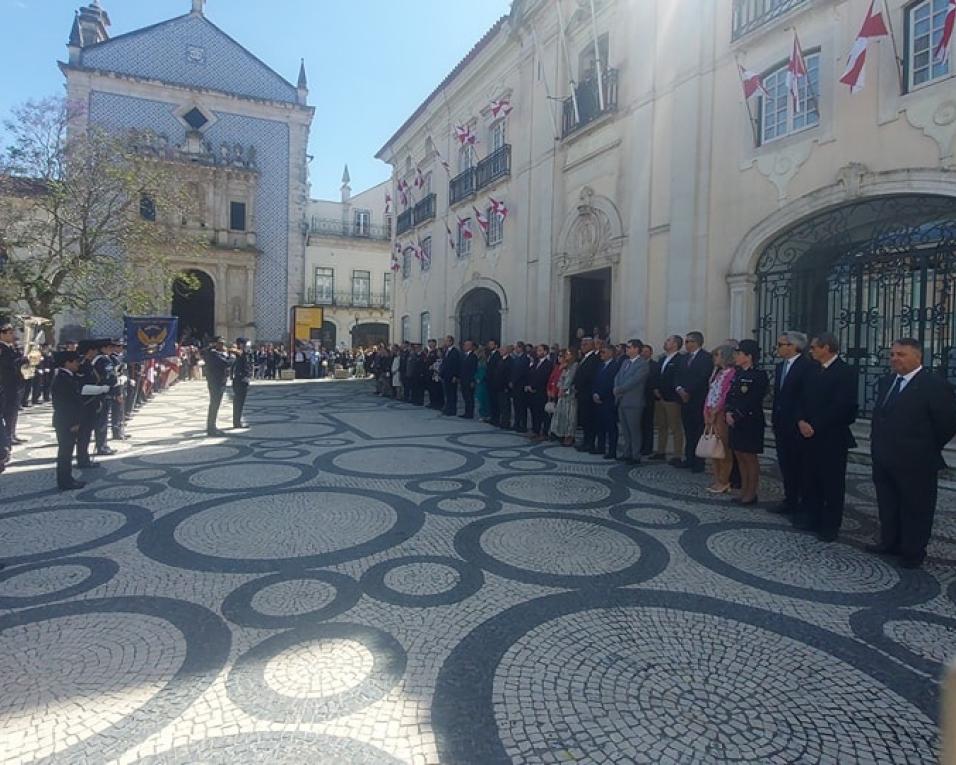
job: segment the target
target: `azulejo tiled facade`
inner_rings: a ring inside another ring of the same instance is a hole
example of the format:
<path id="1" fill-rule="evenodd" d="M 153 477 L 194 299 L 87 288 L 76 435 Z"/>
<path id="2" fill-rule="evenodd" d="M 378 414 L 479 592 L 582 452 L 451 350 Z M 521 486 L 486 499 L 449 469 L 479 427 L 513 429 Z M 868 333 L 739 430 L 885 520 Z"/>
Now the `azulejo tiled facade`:
<path id="1" fill-rule="evenodd" d="M 199 219 L 189 222 L 209 238 L 209 247 L 201 256 L 172 264 L 180 269 L 200 271 L 210 279 L 215 307 L 212 334 L 279 340 L 285 337 L 290 306 L 302 298 L 305 286 L 304 266 L 309 192 L 306 153 L 313 109 L 306 104 L 308 90 L 303 66 L 296 86 L 284 79 L 211 22 L 203 13 L 203 2 L 195 1 L 191 12 L 149 27 L 110 38 L 107 12 L 96 3 L 79 10 L 70 39 L 68 61 L 61 64 L 70 100 L 85 106 L 89 121 L 115 129 L 145 132 L 162 156 L 190 159 L 190 176 L 201 201 Z M 116 330 L 105 317 L 92 317 L 95 331 Z"/>

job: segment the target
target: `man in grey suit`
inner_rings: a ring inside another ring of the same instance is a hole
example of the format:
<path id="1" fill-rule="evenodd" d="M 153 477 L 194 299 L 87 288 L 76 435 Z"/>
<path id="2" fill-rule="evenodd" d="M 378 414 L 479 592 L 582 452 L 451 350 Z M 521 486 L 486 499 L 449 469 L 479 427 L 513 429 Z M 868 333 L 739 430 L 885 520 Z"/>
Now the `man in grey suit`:
<path id="1" fill-rule="evenodd" d="M 624 442 L 623 451 L 620 460 L 631 465 L 639 464 L 642 444 L 642 417 L 645 404 L 645 387 L 650 371 L 649 364 L 641 355 L 643 344 L 639 339 L 632 339 L 627 344 L 626 357 L 615 377 L 613 393 L 618 404 L 619 430 Z"/>

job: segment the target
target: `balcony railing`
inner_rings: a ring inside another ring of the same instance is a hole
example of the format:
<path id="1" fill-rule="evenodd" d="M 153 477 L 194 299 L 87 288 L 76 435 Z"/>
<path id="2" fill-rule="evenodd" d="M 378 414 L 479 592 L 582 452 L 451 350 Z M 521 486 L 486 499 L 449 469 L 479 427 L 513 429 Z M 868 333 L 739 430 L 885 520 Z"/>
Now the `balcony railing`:
<path id="1" fill-rule="evenodd" d="M 574 98 L 566 98 L 563 103 L 562 126 L 562 137 L 566 137 L 607 113 L 616 111 L 618 98 L 618 69 L 608 69 L 603 73 L 602 80 L 604 93 L 603 110 L 599 96 L 598 81 L 596 77 L 585 80 L 578 84 L 575 92 L 577 101 L 577 116 L 575 112 Z"/>
<path id="2" fill-rule="evenodd" d="M 510 175 L 511 157 L 511 145 L 505 144 L 500 147 L 483 159 L 479 161 L 475 169 L 476 183 L 477 188 L 481 189 L 499 179 Z"/>
<path id="3" fill-rule="evenodd" d="M 401 235 L 410 230 L 413 226 L 413 212 L 412 207 L 404 211 L 397 216 L 396 225 L 396 234 Z"/>
<path id="4" fill-rule="evenodd" d="M 799 6 L 804 4 L 808 0 L 734 0 L 733 5 L 732 28 L 732 39 L 735 40 L 755 30 Z"/>
<path id="5" fill-rule="evenodd" d="M 309 305 L 349 308 L 365 308 L 388 309 L 388 299 L 386 295 L 354 292 L 330 292 L 324 289 L 313 288 L 307 290 L 304 302 Z"/>
<path id="6" fill-rule="evenodd" d="M 436 217 L 436 195 L 432 193 L 426 196 L 414 205 L 413 212 L 413 225 L 417 226 Z"/>
<path id="7" fill-rule="evenodd" d="M 353 238 L 385 240 L 390 239 L 390 233 L 385 225 L 343 221 L 339 219 L 329 219 L 312 217 L 310 227 L 310 234 L 319 235 Z"/>
<path id="8" fill-rule="evenodd" d="M 469 168 L 452 178 L 449 184 L 449 204 L 455 204 L 468 198 L 474 195 L 476 190 L 476 176 L 474 168 Z"/>

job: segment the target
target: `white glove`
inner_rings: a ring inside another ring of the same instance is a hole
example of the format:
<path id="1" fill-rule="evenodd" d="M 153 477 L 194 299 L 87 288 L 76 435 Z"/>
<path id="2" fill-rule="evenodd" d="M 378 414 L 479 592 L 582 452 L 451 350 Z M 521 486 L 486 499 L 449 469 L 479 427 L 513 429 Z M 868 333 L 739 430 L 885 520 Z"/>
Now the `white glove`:
<path id="1" fill-rule="evenodd" d="M 108 393 L 110 389 L 109 386 L 101 385 L 91 385 L 87 384 L 82 387 L 81 391 L 81 395 L 88 396 L 94 396 Z"/>
<path id="2" fill-rule="evenodd" d="M 120 375 L 117 379 L 117 384 L 120 386 L 124 386 L 126 385 L 128 381 L 128 377 L 125 375 Z"/>

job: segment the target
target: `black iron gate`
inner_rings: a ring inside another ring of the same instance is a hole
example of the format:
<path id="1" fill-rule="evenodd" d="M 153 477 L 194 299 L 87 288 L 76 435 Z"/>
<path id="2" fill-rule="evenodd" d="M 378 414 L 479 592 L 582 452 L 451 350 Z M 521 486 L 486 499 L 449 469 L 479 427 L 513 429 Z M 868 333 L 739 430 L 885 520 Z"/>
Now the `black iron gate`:
<path id="1" fill-rule="evenodd" d="M 776 337 L 786 329 L 812 333 L 831 331 L 840 339 L 843 357 L 859 369 L 861 412 L 868 413 L 873 407 L 877 380 L 888 371 L 889 346 L 899 337 L 915 337 L 924 348 L 924 365 L 956 380 L 956 198 L 908 195 L 868 200 L 840 207 L 809 219 L 778 236 L 763 253 L 757 265 L 757 326 L 754 332 L 762 350 L 764 366 L 772 365 Z"/>
<path id="2" fill-rule="evenodd" d="M 501 302 L 498 296 L 492 290 L 482 287 L 470 291 L 461 302 L 459 316 L 459 330 L 461 340 L 471 340 L 480 345 L 484 345 L 489 339 L 501 343 Z"/>

